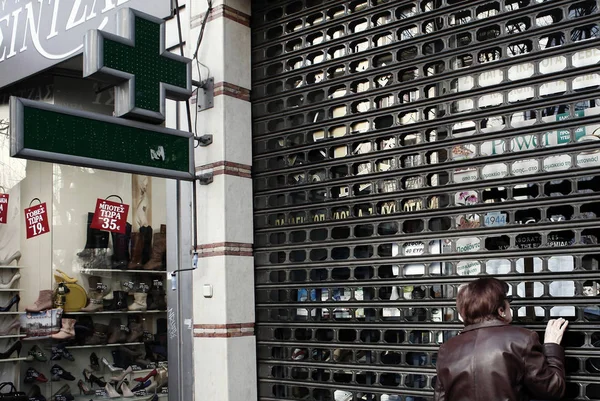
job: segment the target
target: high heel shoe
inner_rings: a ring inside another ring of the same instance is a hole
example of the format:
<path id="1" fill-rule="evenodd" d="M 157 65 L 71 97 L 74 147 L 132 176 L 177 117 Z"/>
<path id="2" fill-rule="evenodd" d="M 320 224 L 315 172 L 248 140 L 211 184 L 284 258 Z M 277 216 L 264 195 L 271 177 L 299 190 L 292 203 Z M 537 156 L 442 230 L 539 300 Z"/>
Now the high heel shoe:
<path id="1" fill-rule="evenodd" d="M 141 383 L 145 382 L 151 378 L 157 375 L 158 373 L 157 369 L 154 369 L 150 372 L 144 377 L 135 378 L 134 380 Z"/>
<path id="2" fill-rule="evenodd" d="M 51 401 L 55 401 L 58 397 L 56 396 L 61 396 L 60 398 L 65 400 L 68 401 L 72 401 L 76 398 L 71 394 L 71 390 L 68 384 L 66 384 L 60 388 L 57 392 L 52 395 L 51 400 Z"/>
<path id="3" fill-rule="evenodd" d="M 119 387 L 121 391 L 123 397 L 129 398 L 130 397 L 134 397 L 134 395 L 133 393 L 125 383 L 123 382 Z"/>
<path id="4" fill-rule="evenodd" d="M 115 382 L 119 383 L 125 380 L 125 378 L 129 377 L 130 382 L 131 381 L 131 377 L 133 374 L 133 370 L 131 366 L 130 366 L 125 370 L 120 374 L 121 375 L 111 377 L 110 380 Z"/>
<path id="5" fill-rule="evenodd" d="M 21 324 L 20 323 L 20 317 L 18 316 L 13 319 L 13 321 L 4 329 L 0 330 L 0 335 L 8 335 L 12 330 L 20 328 Z"/>
<path id="6" fill-rule="evenodd" d="M 6 259 L 1 261 L 0 262 L 0 266 L 6 266 L 13 262 L 15 260 L 17 261 L 17 265 L 22 255 L 21 254 L 19 251 L 16 251 L 15 253 Z"/>
<path id="7" fill-rule="evenodd" d="M 90 366 L 93 371 L 98 371 L 100 367 L 99 365 L 99 361 L 97 356 L 96 353 L 91 353 L 89 359 L 90 357 Z"/>
<path id="8" fill-rule="evenodd" d="M 148 381 L 138 383 L 131 391 L 135 393 L 135 392 L 143 390 L 146 390 L 147 392 L 152 391 L 156 388 L 156 384 L 151 380 L 146 380 Z"/>
<path id="9" fill-rule="evenodd" d="M 109 398 L 118 398 L 122 396 L 115 390 L 111 384 L 107 383 L 104 387 Z"/>
<path id="10" fill-rule="evenodd" d="M 158 374 L 155 379 L 157 384 L 157 390 L 159 390 L 166 385 L 168 385 L 168 370 L 165 368 L 160 368 L 157 370 L 159 370 Z"/>
<path id="11" fill-rule="evenodd" d="M 75 278 L 69 276 L 65 273 L 62 271 L 58 269 L 56 269 L 54 274 L 54 278 L 57 283 L 64 282 L 64 283 L 73 284 L 79 281 Z"/>
<path id="12" fill-rule="evenodd" d="M 101 379 L 94 375 L 89 371 L 89 370 L 85 369 L 83 371 L 83 375 L 86 381 L 91 384 L 95 384 L 100 387 L 105 387 L 107 383 Z"/>
<path id="13" fill-rule="evenodd" d="M 113 366 L 107 359 L 103 357 L 101 360 L 102 363 L 108 367 L 111 372 L 121 371 L 122 369 L 118 367 Z"/>
<path id="14" fill-rule="evenodd" d="M 77 384 L 78 388 L 79 388 L 80 394 L 89 395 L 95 394 L 95 391 L 87 387 L 87 385 L 81 380 L 79 380 Z"/>
<path id="15" fill-rule="evenodd" d="M 0 312 L 8 312 L 12 307 L 12 306 L 16 304 L 16 309 L 18 312 L 18 305 L 20 301 L 20 297 L 17 293 L 15 296 L 13 296 L 7 305 L 3 307 L 0 307 Z"/>
<path id="16" fill-rule="evenodd" d="M 20 273 L 16 272 L 9 281 L 8 283 L 0 283 L 0 289 L 10 289 L 14 283 L 16 281 L 20 279 L 21 277 Z"/>
<path id="17" fill-rule="evenodd" d="M 22 348 L 22 344 L 21 341 L 18 341 L 14 343 L 13 342 L 12 346 L 3 352 L 0 353 L 0 359 L 9 359 L 9 358 L 16 350 L 18 359 L 20 352 Z"/>

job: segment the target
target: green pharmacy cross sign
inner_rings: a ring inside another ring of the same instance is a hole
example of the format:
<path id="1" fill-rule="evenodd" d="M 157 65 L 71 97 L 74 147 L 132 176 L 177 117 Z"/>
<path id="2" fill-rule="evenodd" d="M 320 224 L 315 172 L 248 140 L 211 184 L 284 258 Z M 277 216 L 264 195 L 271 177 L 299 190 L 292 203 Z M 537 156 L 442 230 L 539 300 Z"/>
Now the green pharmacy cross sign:
<path id="1" fill-rule="evenodd" d="M 165 99 L 186 100 L 191 94 L 191 60 L 170 53 L 165 50 L 165 28 L 164 21 L 131 9 L 121 9 L 119 13 L 119 27 L 117 31 L 122 37 L 95 30 L 86 33 L 84 51 L 84 76 L 89 76 L 115 85 L 115 117 L 107 116 L 13 97 L 10 102 L 11 156 L 22 158 L 186 180 L 195 180 L 192 133 L 169 129 L 147 123 L 162 123 L 165 118 Z M 146 122 L 138 122 L 116 117 L 124 117 Z"/>
<path id="2" fill-rule="evenodd" d="M 97 30 L 93 30 L 87 33 L 84 40 L 84 76 L 99 79 L 108 83 L 116 84 L 115 105 L 115 115 L 160 124 L 165 118 L 165 97 L 178 100 L 185 100 L 191 96 L 191 61 L 166 51 L 165 44 L 165 23 L 159 19 L 131 9 L 121 9 L 119 18 L 118 36 Z"/>

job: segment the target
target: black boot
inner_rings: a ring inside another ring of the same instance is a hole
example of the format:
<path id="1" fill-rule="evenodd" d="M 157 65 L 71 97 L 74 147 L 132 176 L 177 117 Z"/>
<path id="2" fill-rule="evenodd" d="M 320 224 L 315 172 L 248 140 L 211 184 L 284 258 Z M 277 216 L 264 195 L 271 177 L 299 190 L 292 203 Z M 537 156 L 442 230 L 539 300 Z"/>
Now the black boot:
<path id="1" fill-rule="evenodd" d="M 166 293 L 163 291 L 154 289 L 149 292 L 148 299 L 148 310 L 166 310 L 167 306 L 165 298 L 166 298 Z"/>
<path id="2" fill-rule="evenodd" d="M 80 316 L 75 325 L 75 342 L 80 345 L 84 345 L 87 338 L 93 334 L 94 330 L 94 324 L 92 318 L 89 316 Z"/>
<path id="3" fill-rule="evenodd" d="M 150 260 L 152 251 L 152 244 L 153 230 L 151 226 L 140 227 L 140 234 L 142 235 L 143 241 L 142 264 L 146 264 Z"/>
<path id="4" fill-rule="evenodd" d="M 104 248 L 108 248 L 109 237 L 109 233 L 105 231 L 94 229 L 90 227 L 93 221 L 94 213 L 90 212 L 87 219 L 87 237 L 85 247 L 82 251 L 77 254 L 80 258 L 90 258 L 93 254 L 92 249 Z"/>
<path id="5" fill-rule="evenodd" d="M 108 326 L 104 324 L 94 323 L 94 331 L 91 337 L 87 338 L 85 345 L 103 345 L 107 344 L 107 338 Z"/>
<path id="6" fill-rule="evenodd" d="M 125 234 L 115 233 L 111 233 L 113 245 L 112 266 L 113 269 L 127 269 L 130 257 L 129 250 L 131 235 L 132 227 L 130 223 L 126 223 L 126 230 Z"/>
<path id="7" fill-rule="evenodd" d="M 113 291 L 113 301 L 111 305 L 110 310 L 121 311 L 127 310 L 128 305 L 127 303 L 127 299 L 128 293 L 124 291 Z"/>

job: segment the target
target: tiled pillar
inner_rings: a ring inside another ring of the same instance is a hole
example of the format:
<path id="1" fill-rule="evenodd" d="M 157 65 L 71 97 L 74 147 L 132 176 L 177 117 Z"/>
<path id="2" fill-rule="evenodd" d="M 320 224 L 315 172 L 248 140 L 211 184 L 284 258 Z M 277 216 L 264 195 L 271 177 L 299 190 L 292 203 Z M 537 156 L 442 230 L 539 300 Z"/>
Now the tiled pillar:
<path id="1" fill-rule="evenodd" d="M 195 400 L 209 399 L 223 401 L 253 401 L 257 399 L 256 346 L 254 331 L 254 272 L 252 251 L 253 235 L 252 219 L 251 144 L 251 106 L 249 100 L 251 82 L 250 67 L 250 0 L 226 1 L 213 1 L 213 10 L 209 15 L 198 58 L 202 64 L 200 78 L 194 63 L 194 79 L 214 78 L 214 107 L 199 113 L 197 117 L 197 135 L 212 134 L 214 142 L 208 147 L 196 149 L 197 172 L 212 170 L 214 177 L 213 183 L 198 187 L 197 209 L 199 256 L 198 270 L 194 272 L 194 328 Z M 192 7 L 190 39 L 188 43 L 188 55 L 194 52 L 199 31 L 206 9 L 206 1 L 193 1 Z M 207 286 L 212 290 L 212 298 L 205 293 Z"/>

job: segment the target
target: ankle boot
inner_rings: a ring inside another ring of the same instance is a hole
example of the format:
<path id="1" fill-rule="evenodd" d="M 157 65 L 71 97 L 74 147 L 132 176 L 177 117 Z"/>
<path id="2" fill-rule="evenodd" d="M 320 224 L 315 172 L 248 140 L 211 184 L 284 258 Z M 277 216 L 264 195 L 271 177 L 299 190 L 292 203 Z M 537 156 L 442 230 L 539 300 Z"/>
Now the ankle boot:
<path id="1" fill-rule="evenodd" d="M 149 261 L 142 267 L 146 270 L 165 270 L 164 260 L 166 259 L 166 225 L 161 225 L 161 229 L 159 233 L 154 233 L 154 239 L 151 256 Z"/>
<path id="2" fill-rule="evenodd" d="M 124 327 L 121 322 L 121 319 L 117 318 L 112 318 L 109 323 L 108 337 L 107 344 L 114 344 L 126 341 L 127 335 L 128 334 L 124 329 Z"/>
<path id="3" fill-rule="evenodd" d="M 108 326 L 104 324 L 94 323 L 94 331 L 91 337 L 86 340 L 85 345 L 103 345 L 107 343 L 107 338 Z"/>
<path id="4" fill-rule="evenodd" d="M 148 304 L 148 310 L 167 310 L 166 297 L 166 293 L 161 290 L 154 289 L 149 292 L 148 297 L 149 301 Z"/>
<path id="5" fill-rule="evenodd" d="M 142 233 L 143 237 L 142 264 L 146 264 L 150 259 L 152 250 L 152 238 L 153 230 L 151 226 L 145 226 L 140 228 L 140 233 Z"/>
<path id="6" fill-rule="evenodd" d="M 91 258 L 93 255 L 92 249 L 103 248 L 108 248 L 109 237 L 109 233 L 105 231 L 94 229 L 90 227 L 93 221 L 94 213 L 90 212 L 87 219 L 87 235 L 85 247 L 82 251 L 77 254 L 80 258 Z"/>
<path id="7" fill-rule="evenodd" d="M 113 291 L 113 300 L 111 305 L 110 310 L 120 311 L 124 311 L 127 310 L 127 299 L 128 293 L 123 291 Z"/>
<path id="8" fill-rule="evenodd" d="M 45 310 L 52 309 L 53 305 L 53 290 L 40 290 L 38 298 L 33 305 L 30 305 L 24 309 L 28 312 L 40 312 Z"/>
<path id="9" fill-rule="evenodd" d="M 94 330 L 94 324 L 92 318 L 89 316 L 80 316 L 77 321 L 75 325 L 75 342 L 80 345 L 85 345 L 86 339 L 93 334 Z"/>
<path id="10" fill-rule="evenodd" d="M 129 248 L 131 237 L 132 225 L 126 222 L 126 230 L 125 234 L 115 233 L 116 232 L 111 233 L 113 246 L 112 265 L 112 269 L 126 269 L 128 265 L 130 257 L 129 252 Z"/>
<path id="11" fill-rule="evenodd" d="M 145 293 L 134 293 L 133 296 L 134 298 L 134 302 L 130 305 L 126 308 L 130 311 L 146 311 L 147 309 L 147 294 Z"/>
<path id="12" fill-rule="evenodd" d="M 51 339 L 64 340 L 69 339 L 75 336 L 75 332 L 74 328 L 76 321 L 75 319 L 70 319 L 64 318 L 60 320 L 62 321 L 62 326 L 59 332 L 51 335 Z"/>
<path id="13" fill-rule="evenodd" d="M 102 293 L 98 291 L 91 291 L 89 294 L 89 302 L 87 306 L 81 309 L 82 312 L 98 312 L 103 311 L 103 300 Z"/>
<path id="14" fill-rule="evenodd" d="M 89 292 L 97 291 L 101 293 L 103 297 L 110 293 L 111 288 L 110 287 L 110 281 L 99 276 L 89 276 L 88 278 Z"/>
<path id="15" fill-rule="evenodd" d="M 127 338 L 127 343 L 130 343 L 137 342 L 140 340 L 144 333 L 143 326 L 141 323 L 131 322 L 129 326 L 130 332 Z"/>
<path id="16" fill-rule="evenodd" d="M 142 255 L 144 247 L 143 236 L 141 232 L 132 232 L 131 235 L 131 260 L 128 265 L 128 269 L 137 270 L 141 269 L 143 267 L 142 260 Z"/>

